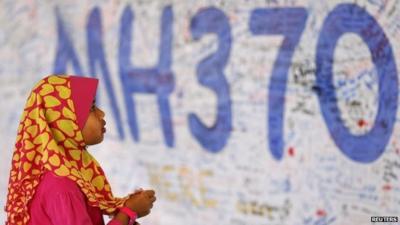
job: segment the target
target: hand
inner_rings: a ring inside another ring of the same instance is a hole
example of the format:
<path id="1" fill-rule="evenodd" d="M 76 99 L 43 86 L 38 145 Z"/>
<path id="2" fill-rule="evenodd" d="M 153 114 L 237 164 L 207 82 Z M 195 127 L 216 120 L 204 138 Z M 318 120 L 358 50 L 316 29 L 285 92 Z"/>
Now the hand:
<path id="1" fill-rule="evenodd" d="M 129 197 L 125 203 L 125 206 L 129 207 L 132 210 L 137 213 L 138 217 L 142 217 L 147 215 L 149 214 L 155 200 L 156 200 L 155 193 L 153 190 L 143 190 L 139 192 L 135 192 L 134 194 L 130 194 Z"/>

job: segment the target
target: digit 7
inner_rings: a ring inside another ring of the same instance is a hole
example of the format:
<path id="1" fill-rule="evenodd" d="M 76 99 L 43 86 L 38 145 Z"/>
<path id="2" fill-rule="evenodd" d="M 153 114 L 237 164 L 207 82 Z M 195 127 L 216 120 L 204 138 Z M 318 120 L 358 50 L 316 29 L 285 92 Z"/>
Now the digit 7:
<path id="1" fill-rule="evenodd" d="M 285 104 L 285 95 L 289 68 L 294 51 L 298 43 L 305 26 L 308 14 L 305 8 L 269 8 L 267 9 L 256 9 L 252 11 L 249 24 L 251 33 L 255 35 L 283 35 L 284 39 L 279 50 L 278 57 L 274 64 L 268 89 L 268 114 L 267 125 L 269 134 L 267 137 L 271 153 L 276 160 L 282 160 L 284 146 L 283 131 L 283 123 Z"/>

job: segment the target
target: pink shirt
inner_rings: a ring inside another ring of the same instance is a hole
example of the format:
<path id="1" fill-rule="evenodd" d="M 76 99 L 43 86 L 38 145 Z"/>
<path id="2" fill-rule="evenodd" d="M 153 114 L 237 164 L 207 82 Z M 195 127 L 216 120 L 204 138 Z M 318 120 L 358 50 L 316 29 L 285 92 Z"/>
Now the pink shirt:
<path id="1" fill-rule="evenodd" d="M 99 208 L 88 205 L 86 197 L 81 191 L 75 182 L 65 177 L 59 177 L 51 172 L 46 172 L 36 190 L 36 192 L 29 206 L 29 210 L 31 218 L 29 224 L 30 225 L 57 225 L 61 224 L 66 225 L 104 225 L 103 215 Z M 121 223 L 117 220 L 111 220 L 107 225 L 121 225 Z"/>

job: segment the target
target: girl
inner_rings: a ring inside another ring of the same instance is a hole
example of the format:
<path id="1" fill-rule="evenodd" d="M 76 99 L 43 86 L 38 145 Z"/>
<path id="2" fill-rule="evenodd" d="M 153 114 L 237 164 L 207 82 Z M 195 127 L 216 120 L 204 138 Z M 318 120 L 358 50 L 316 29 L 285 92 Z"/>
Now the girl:
<path id="1" fill-rule="evenodd" d="M 7 225 L 104 225 L 103 214 L 112 215 L 113 219 L 107 224 L 112 225 L 119 225 L 134 224 L 136 218 L 148 215 L 156 198 L 153 190 L 141 190 L 122 198 L 113 197 L 110 186 L 99 164 L 86 150 L 87 146 L 101 143 L 104 137 L 105 129 L 104 112 L 97 108 L 94 102 L 98 81 L 97 79 L 72 76 L 57 76 L 53 75 L 42 79 L 33 89 L 26 103 L 19 127 L 12 162 L 9 181 L 7 201 L 5 209 L 7 213 Z"/>

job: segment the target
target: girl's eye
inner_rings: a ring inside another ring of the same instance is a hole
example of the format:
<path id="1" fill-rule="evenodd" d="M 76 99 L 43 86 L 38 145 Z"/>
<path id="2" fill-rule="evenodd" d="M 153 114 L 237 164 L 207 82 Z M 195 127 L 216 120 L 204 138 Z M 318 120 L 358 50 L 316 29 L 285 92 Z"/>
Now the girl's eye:
<path id="1" fill-rule="evenodd" d="M 90 109 L 90 111 L 95 111 L 96 107 L 95 105 L 92 105 Z"/>

